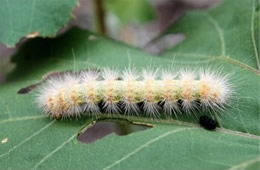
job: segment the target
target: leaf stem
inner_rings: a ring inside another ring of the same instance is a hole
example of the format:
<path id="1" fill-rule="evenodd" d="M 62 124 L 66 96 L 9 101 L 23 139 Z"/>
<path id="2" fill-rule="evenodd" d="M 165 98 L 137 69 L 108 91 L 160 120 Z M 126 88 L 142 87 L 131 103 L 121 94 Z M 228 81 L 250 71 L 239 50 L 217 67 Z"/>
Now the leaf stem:
<path id="1" fill-rule="evenodd" d="M 94 0 L 95 5 L 95 9 L 96 23 L 96 27 L 98 32 L 103 35 L 106 35 L 106 31 L 105 18 L 105 12 L 103 7 L 104 5 L 103 0 Z"/>

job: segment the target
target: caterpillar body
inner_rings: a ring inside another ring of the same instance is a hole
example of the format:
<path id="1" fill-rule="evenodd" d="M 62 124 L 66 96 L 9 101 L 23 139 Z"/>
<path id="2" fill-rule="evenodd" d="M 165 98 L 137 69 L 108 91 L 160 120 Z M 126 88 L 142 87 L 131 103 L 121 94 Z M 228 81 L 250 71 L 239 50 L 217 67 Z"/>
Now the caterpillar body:
<path id="1" fill-rule="evenodd" d="M 208 70 L 202 70 L 197 72 L 189 71 L 180 71 L 174 74 L 166 70 L 161 70 L 161 74 L 158 74 L 159 71 L 151 71 L 143 70 L 141 74 L 137 73 L 136 69 L 126 69 L 121 72 L 106 68 L 101 71 L 93 70 L 83 71 L 77 74 L 69 72 L 48 78 L 41 86 L 37 96 L 37 102 L 44 112 L 53 118 L 68 117 L 77 117 L 83 115 L 114 114 L 123 114 L 130 115 L 134 114 L 152 117 L 160 117 L 162 113 L 170 115 L 182 113 L 190 113 L 196 110 L 216 110 L 225 108 L 232 94 L 232 88 L 228 81 L 228 76 L 223 76 Z"/>

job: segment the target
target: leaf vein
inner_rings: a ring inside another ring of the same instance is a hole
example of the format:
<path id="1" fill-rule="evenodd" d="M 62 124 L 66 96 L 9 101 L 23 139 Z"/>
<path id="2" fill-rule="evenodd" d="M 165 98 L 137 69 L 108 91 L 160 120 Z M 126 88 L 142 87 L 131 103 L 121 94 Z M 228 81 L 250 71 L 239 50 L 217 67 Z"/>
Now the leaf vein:
<path id="1" fill-rule="evenodd" d="M 77 136 L 77 132 L 76 134 L 74 134 L 67 140 L 60 145 L 51 152 L 44 157 L 35 165 L 33 169 L 39 168 L 37 167 L 39 166 L 44 162 L 55 153 L 61 149 L 68 143 Z"/>
<path id="2" fill-rule="evenodd" d="M 169 131 L 151 140 L 140 146 L 133 151 L 127 154 L 120 159 L 107 166 L 104 168 L 102 169 L 105 170 L 110 169 L 116 165 L 119 164 L 127 159 L 140 151 L 145 148 L 161 139 L 166 137 L 172 134 L 187 130 L 192 129 L 190 128 L 182 128 L 180 129 Z"/>
<path id="3" fill-rule="evenodd" d="M 223 32 L 218 23 L 209 13 L 207 13 L 207 17 L 209 20 L 214 26 L 218 34 L 220 40 L 221 46 L 221 55 L 224 56 L 226 55 L 225 52 L 226 51 L 225 46 L 225 41 L 224 37 Z"/>
<path id="4" fill-rule="evenodd" d="M 52 121 L 36 132 L 34 133 L 30 136 L 25 139 L 16 145 L 11 148 L 11 149 L 4 153 L 0 155 L 0 158 L 4 157 L 4 156 L 9 154 L 9 153 L 13 151 L 25 143 L 29 141 L 35 136 L 39 134 L 45 130 L 52 125 L 55 121 L 54 119 L 53 121 Z"/>
<path id="5" fill-rule="evenodd" d="M 260 162 L 260 157 L 256 157 L 256 158 L 248 160 L 237 165 L 230 168 L 230 170 L 243 169 L 244 169 L 248 166 L 256 162 Z"/>
<path id="6" fill-rule="evenodd" d="M 254 30 L 254 24 L 255 8 L 255 3 L 253 0 L 252 10 L 251 25 L 251 36 L 254 50 L 256 58 L 257 66 L 258 70 L 260 70 L 260 63 L 258 53 L 257 47 L 255 39 Z"/>
<path id="7" fill-rule="evenodd" d="M 210 56 L 201 54 L 197 54 L 183 53 L 175 53 L 173 54 L 178 55 L 186 57 L 196 57 L 194 56 L 205 58 L 213 58 L 206 61 L 217 60 L 222 60 L 231 64 L 236 65 L 240 67 L 245 69 L 246 70 L 250 71 L 258 75 L 259 77 L 260 75 L 260 71 L 259 71 L 252 67 L 239 61 L 227 56 Z"/>
<path id="8" fill-rule="evenodd" d="M 33 120 L 37 119 L 46 118 L 45 116 L 24 116 L 26 117 L 21 117 L 13 118 L 2 120 L 1 119 L 0 124 L 3 124 L 9 122 L 14 122 L 28 120 Z"/>

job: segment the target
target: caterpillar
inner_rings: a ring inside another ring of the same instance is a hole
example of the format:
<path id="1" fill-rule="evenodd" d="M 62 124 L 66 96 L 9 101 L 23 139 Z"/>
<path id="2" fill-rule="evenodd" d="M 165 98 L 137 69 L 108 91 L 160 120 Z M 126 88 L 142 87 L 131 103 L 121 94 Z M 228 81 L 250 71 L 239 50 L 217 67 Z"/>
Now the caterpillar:
<path id="1" fill-rule="evenodd" d="M 66 72 L 55 76 L 51 76 L 42 83 L 37 93 L 36 100 L 40 108 L 49 116 L 53 118 L 68 117 L 78 117 L 82 115 L 114 114 L 137 115 L 141 115 L 154 118 L 159 117 L 163 114 L 172 115 L 182 113 L 190 113 L 196 110 L 219 110 L 224 109 L 232 96 L 233 90 L 227 75 L 222 75 L 206 69 L 197 71 L 192 71 L 184 70 L 173 73 L 168 70 L 158 70 L 153 71 L 145 70 L 139 71 L 136 69 L 125 69 L 121 72 L 108 68 L 101 70 L 89 70 L 76 73 L 70 72 Z"/>

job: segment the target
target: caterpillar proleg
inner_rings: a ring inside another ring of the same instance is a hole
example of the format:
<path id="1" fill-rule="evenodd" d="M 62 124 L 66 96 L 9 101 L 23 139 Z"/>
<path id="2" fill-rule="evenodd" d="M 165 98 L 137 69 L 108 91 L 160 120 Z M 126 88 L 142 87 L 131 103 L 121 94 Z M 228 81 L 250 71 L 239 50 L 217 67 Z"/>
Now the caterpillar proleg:
<path id="1" fill-rule="evenodd" d="M 77 74 L 70 72 L 49 78 L 41 86 L 37 98 L 37 102 L 44 112 L 53 118 L 66 117 L 77 117 L 81 115 L 114 114 L 137 115 L 142 115 L 152 117 L 160 117 L 162 113 L 169 115 L 183 113 L 191 113 L 194 109 L 201 110 L 216 110 L 223 109 L 230 99 L 232 95 L 233 91 L 232 87 L 229 82 L 227 76 L 218 74 L 208 70 L 202 70 L 197 72 L 187 71 L 180 71 L 174 74 L 164 70 L 152 72 L 144 69 L 140 74 L 134 69 L 126 69 L 121 72 L 110 69 L 104 69 L 100 71 L 95 70 L 83 71 Z"/>

